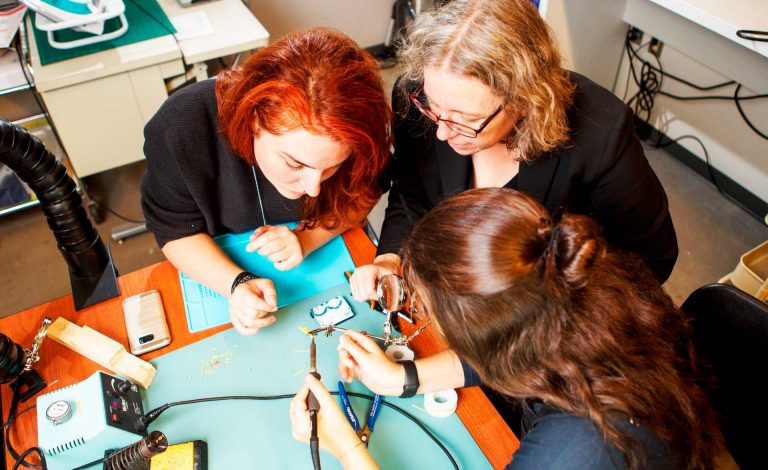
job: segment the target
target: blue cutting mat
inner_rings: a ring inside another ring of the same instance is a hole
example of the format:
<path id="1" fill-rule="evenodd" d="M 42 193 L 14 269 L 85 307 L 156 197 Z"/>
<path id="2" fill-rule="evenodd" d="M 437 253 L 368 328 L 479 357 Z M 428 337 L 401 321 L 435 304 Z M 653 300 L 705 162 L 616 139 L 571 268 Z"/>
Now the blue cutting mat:
<path id="1" fill-rule="evenodd" d="M 247 253 L 245 249 L 252 231 L 239 234 L 225 234 L 214 239 L 231 260 L 243 269 L 272 280 L 277 292 L 278 307 L 282 307 L 339 284 L 345 279 L 343 273 L 354 269 L 354 264 L 341 236 L 336 237 L 322 247 L 313 252 L 297 267 L 287 271 L 280 271 L 274 268 L 273 263 L 257 253 Z M 180 280 L 189 332 L 196 332 L 224 324 L 230 322 L 227 298 L 180 273 Z M 286 224 L 292 228 L 297 224 Z"/>
<path id="2" fill-rule="evenodd" d="M 294 394 L 298 389 L 308 371 L 309 353 L 309 338 L 300 331 L 300 326 L 315 327 L 316 323 L 309 315 L 310 308 L 338 295 L 344 295 L 357 315 L 344 323 L 345 327 L 380 333 L 384 316 L 352 298 L 345 283 L 284 308 L 277 313 L 277 322 L 252 336 L 242 336 L 230 329 L 151 361 L 159 373 L 144 397 L 145 411 L 172 401 L 227 395 L 265 395 Z M 292 439 L 290 427 L 288 399 L 273 401 L 232 400 L 180 406 L 168 409 L 150 426 L 165 433 L 172 444 L 201 438 L 208 443 L 209 469 L 263 468 L 268 469 L 312 469 L 309 446 Z M 417 425 L 390 408 L 383 406 L 370 440 L 370 450 L 382 469 L 451 468 L 448 458 Z M 490 465 L 458 417 L 435 418 L 423 411 L 423 395 L 408 399 L 385 397 L 385 401 L 401 407 L 425 424 L 449 450 L 461 469 L 489 469 Z M 338 333 L 331 337 L 317 336 L 317 365 L 323 381 L 330 390 L 337 390 Z M 350 397 L 358 418 L 364 421 L 371 401 Z M 321 461 L 324 470 L 341 468 L 331 455 L 321 452 Z M 347 390 L 371 394 L 359 381 L 347 385 Z"/>

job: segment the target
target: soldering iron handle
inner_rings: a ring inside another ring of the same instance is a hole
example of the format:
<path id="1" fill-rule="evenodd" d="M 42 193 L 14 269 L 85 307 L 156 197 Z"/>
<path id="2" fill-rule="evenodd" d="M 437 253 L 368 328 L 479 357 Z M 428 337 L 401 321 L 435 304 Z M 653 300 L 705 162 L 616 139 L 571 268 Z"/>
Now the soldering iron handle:
<path id="1" fill-rule="evenodd" d="M 318 400 L 310 390 L 307 400 L 308 409 L 311 413 L 313 411 L 317 412 L 320 408 Z M 316 379 L 320 380 L 322 378 L 318 372 L 310 372 Z"/>

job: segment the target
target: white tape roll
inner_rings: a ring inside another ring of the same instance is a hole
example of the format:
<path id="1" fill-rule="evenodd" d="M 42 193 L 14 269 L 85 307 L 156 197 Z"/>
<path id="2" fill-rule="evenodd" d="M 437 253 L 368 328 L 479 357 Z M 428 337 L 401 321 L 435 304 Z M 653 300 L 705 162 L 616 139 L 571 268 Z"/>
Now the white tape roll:
<path id="1" fill-rule="evenodd" d="M 415 356 L 414 352 L 411 349 L 404 345 L 389 345 L 385 351 L 385 355 L 392 360 L 395 361 L 414 360 Z"/>
<path id="2" fill-rule="evenodd" d="M 429 414 L 436 417 L 448 417 L 456 411 L 458 399 L 457 392 L 453 389 L 424 394 L 424 407 Z"/>

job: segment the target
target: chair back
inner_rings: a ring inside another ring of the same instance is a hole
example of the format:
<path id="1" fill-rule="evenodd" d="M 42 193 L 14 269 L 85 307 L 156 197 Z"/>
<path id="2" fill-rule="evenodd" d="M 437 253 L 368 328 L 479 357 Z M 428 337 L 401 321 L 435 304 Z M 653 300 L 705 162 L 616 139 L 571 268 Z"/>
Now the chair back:
<path id="1" fill-rule="evenodd" d="M 742 470 L 766 468 L 768 432 L 768 336 L 768 305 L 733 286 L 722 284 L 711 284 L 702 287 L 693 292 L 680 308 L 692 321 L 692 333 L 698 356 L 709 368 L 717 381 L 709 392 L 713 405 L 720 415 L 722 428 L 729 452 Z"/>

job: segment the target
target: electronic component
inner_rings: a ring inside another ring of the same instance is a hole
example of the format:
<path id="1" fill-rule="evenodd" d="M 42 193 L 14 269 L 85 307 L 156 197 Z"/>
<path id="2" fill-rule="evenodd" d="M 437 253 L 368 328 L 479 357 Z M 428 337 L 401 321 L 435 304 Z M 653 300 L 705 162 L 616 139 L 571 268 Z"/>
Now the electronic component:
<path id="1" fill-rule="evenodd" d="M 70 469 L 103 457 L 105 449 L 120 448 L 135 443 L 142 433 L 135 428 L 135 421 L 144 414 L 139 388 L 134 384 L 100 371 L 81 382 L 37 397 L 38 444 L 46 456 L 49 469 L 65 468 Z"/>
<path id="2" fill-rule="evenodd" d="M 349 304 L 343 296 L 337 296 L 322 304 L 316 306 L 310 309 L 310 314 L 318 323 L 322 327 L 326 327 L 332 325 L 336 325 L 354 316 L 354 313 Z"/>

